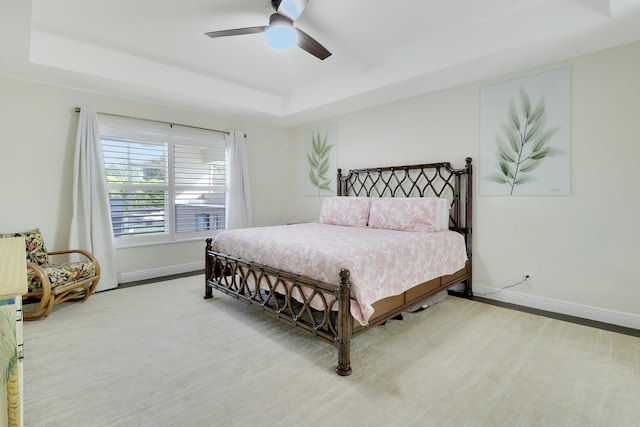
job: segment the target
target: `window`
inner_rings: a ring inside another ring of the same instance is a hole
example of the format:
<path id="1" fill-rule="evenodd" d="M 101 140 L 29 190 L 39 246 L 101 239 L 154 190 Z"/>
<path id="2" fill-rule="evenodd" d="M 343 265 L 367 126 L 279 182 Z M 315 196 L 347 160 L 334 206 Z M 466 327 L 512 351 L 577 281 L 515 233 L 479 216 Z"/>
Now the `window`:
<path id="1" fill-rule="evenodd" d="M 111 217 L 116 244 L 120 247 L 144 244 L 180 241 L 211 235 L 213 230 L 225 229 L 227 178 L 227 163 L 225 141 L 219 133 L 128 119 L 99 116 L 101 138 L 111 210 Z"/>

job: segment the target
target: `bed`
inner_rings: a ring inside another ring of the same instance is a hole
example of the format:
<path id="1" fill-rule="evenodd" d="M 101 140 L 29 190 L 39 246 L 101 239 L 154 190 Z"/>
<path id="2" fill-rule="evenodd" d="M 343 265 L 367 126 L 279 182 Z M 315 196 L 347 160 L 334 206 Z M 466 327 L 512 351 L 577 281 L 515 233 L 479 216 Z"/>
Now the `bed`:
<path id="1" fill-rule="evenodd" d="M 343 377 L 351 374 L 350 342 L 352 338 L 391 319 L 458 284 L 462 284 L 465 294 L 472 295 L 472 159 L 467 157 L 462 168 L 455 168 L 448 162 L 392 167 L 353 169 L 344 174 L 338 168 L 336 196 L 324 198 L 318 221 L 311 223 L 229 230 L 205 241 L 205 299 L 212 298 L 214 289 L 257 307 L 336 346 L 338 351 L 337 373 Z"/>

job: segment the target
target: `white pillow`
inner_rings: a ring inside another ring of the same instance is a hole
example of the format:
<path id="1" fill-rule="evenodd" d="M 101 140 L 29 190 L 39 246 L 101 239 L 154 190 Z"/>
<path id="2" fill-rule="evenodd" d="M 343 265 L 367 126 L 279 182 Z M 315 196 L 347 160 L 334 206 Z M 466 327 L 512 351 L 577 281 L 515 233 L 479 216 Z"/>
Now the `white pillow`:
<path id="1" fill-rule="evenodd" d="M 438 209 L 436 221 L 436 231 L 441 231 L 449 229 L 449 221 L 450 205 L 449 200 L 442 198 L 437 198 L 438 202 Z"/>

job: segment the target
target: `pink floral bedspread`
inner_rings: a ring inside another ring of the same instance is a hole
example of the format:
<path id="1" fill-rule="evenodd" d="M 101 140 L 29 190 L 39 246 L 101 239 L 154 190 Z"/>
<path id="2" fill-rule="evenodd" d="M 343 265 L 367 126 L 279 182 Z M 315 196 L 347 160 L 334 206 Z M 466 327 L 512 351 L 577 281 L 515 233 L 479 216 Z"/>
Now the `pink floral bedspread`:
<path id="1" fill-rule="evenodd" d="M 316 223 L 301 224 L 228 230 L 218 235 L 213 243 L 213 250 L 328 283 L 339 283 L 339 271 L 344 268 L 350 270 L 351 294 L 351 314 L 362 325 L 366 325 L 374 311 L 372 304 L 384 298 L 400 294 L 412 287 L 440 276 L 451 274 L 463 268 L 467 259 L 464 236 L 454 231 L 426 232 L 413 232 L 341 226 Z"/>

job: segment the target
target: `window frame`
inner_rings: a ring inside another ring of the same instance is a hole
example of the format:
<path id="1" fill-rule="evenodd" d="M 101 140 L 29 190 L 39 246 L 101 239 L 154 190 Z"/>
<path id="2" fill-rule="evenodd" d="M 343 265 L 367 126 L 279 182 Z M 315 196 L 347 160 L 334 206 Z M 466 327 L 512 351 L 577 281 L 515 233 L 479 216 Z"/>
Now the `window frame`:
<path id="1" fill-rule="evenodd" d="M 202 188 L 212 195 L 214 191 L 223 193 L 225 197 L 224 214 L 226 216 L 228 192 L 228 179 L 229 157 L 223 133 L 216 131 L 207 131 L 203 129 L 196 129 L 135 119 L 116 117 L 104 117 L 99 115 L 98 119 L 101 150 L 103 140 L 120 141 L 130 143 L 153 144 L 164 144 L 167 157 L 165 183 L 161 185 L 157 184 L 107 184 L 108 194 L 112 189 L 147 190 L 158 190 L 160 186 L 165 190 L 164 213 L 164 232 L 144 235 L 118 236 L 112 233 L 115 248 L 126 248 L 144 246 L 171 244 L 191 241 L 214 236 L 225 229 L 194 231 L 184 231 L 178 232 L 177 216 L 176 201 L 179 189 L 197 189 Z M 215 163 L 224 161 L 224 185 L 215 185 L 200 187 L 196 185 L 182 184 L 176 186 L 176 170 L 175 155 L 177 146 L 224 150 L 223 155 L 216 157 Z M 110 218 L 113 224 L 110 207 Z M 102 162 L 106 165 L 104 157 Z M 222 225 L 226 223 L 225 217 Z"/>

